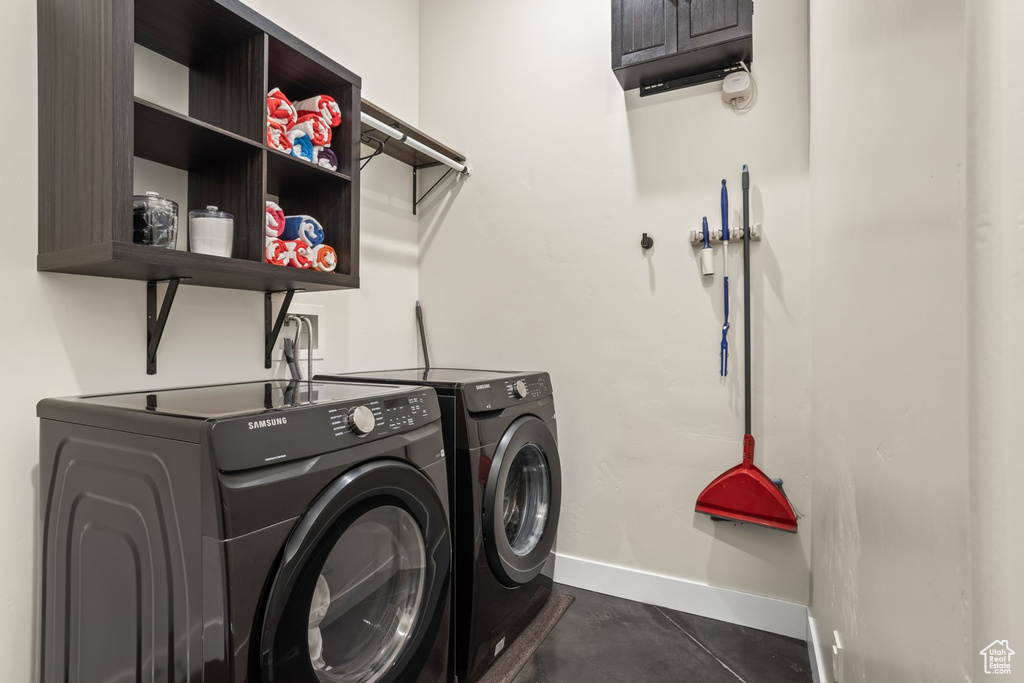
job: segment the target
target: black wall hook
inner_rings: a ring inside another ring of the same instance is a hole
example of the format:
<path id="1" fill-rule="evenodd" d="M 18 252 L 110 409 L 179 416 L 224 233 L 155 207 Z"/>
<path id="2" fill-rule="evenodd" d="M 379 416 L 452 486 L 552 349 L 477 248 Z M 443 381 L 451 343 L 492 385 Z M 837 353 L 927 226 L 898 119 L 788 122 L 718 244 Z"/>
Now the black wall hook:
<path id="1" fill-rule="evenodd" d="M 653 247 L 654 241 L 652 237 L 645 232 L 642 236 L 640 244 L 643 249 L 647 250 Z"/>

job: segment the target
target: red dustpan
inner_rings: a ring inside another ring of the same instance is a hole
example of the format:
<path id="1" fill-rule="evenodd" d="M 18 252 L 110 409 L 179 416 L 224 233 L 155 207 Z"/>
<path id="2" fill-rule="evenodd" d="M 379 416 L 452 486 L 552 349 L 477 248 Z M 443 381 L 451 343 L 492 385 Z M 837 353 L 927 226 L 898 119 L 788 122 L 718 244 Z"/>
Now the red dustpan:
<path id="1" fill-rule="evenodd" d="M 698 497 L 696 511 L 717 518 L 757 524 L 789 532 L 796 532 L 797 521 L 790 503 L 779 487 L 753 464 L 754 438 L 748 433 L 744 437 L 743 462 L 722 474 L 707 486 Z"/>
<path id="2" fill-rule="evenodd" d="M 697 512 L 709 515 L 713 518 L 757 524 L 784 531 L 795 532 L 797 528 L 796 514 L 781 488 L 753 464 L 754 447 L 755 443 L 751 431 L 750 275 L 749 270 L 749 172 L 744 164 L 742 177 L 744 228 L 743 241 L 744 263 L 744 320 L 745 404 L 745 433 L 742 463 L 730 469 L 711 482 L 699 495 L 695 508 Z"/>

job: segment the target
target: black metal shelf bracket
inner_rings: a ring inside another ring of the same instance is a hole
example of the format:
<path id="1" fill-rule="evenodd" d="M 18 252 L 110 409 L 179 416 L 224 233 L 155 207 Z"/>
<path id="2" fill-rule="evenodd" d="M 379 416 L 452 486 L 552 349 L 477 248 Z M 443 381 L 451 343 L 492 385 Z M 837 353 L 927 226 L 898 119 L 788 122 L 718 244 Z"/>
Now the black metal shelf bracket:
<path id="1" fill-rule="evenodd" d="M 157 287 L 159 281 L 148 281 L 147 286 L 147 375 L 154 375 L 157 371 L 157 353 L 167 321 L 179 284 L 188 278 L 173 278 L 167 281 L 168 286 L 158 310 L 158 296 Z"/>
<path id="2" fill-rule="evenodd" d="M 430 164 L 413 167 L 413 181 L 412 192 L 413 200 L 412 211 L 413 215 L 417 215 L 417 207 L 438 185 L 455 170 L 450 167 L 421 197 L 417 197 L 418 175 L 418 171 L 422 168 L 427 168 L 441 165 L 440 164 Z"/>
<path id="3" fill-rule="evenodd" d="M 269 369 L 272 365 L 272 354 L 285 321 L 293 297 L 296 291 L 304 291 L 300 290 L 287 290 L 276 320 L 273 315 L 272 297 L 275 292 L 265 292 L 265 368 Z"/>
<path id="4" fill-rule="evenodd" d="M 359 159 L 361 163 L 360 170 L 362 170 L 376 157 L 382 154 L 389 138 L 379 139 L 361 132 L 360 139 L 361 143 L 376 148 L 372 153 Z"/>

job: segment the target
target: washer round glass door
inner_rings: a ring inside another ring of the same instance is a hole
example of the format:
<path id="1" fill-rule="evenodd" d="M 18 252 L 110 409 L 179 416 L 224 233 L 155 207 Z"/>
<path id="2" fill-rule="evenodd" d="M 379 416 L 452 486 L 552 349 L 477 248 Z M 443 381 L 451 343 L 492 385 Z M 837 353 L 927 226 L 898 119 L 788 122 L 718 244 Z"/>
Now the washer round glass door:
<path id="1" fill-rule="evenodd" d="M 540 572 L 553 547 L 559 514 L 561 489 L 560 466 L 555 439 L 545 423 L 533 416 L 523 416 L 513 422 L 500 440 L 491 461 L 484 496 L 483 523 L 485 548 L 491 567 L 498 579 L 510 587 L 528 582 Z"/>
<path id="2" fill-rule="evenodd" d="M 296 525 L 286 542 L 279 570 L 270 584 L 263 622 L 261 662 L 265 680 L 292 683 L 388 683 L 405 679 L 424 666 L 437 640 L 448 606 L 451 549 L 445 508 L 428 478 L 413 468 L 397 461 L 377 461 L 358 466 L 329 484 Z"/>
<path id="3" fill-rule="evenodd" d="M 387 673 L 410 640 L 423 598 L 426 560 L 426 550 L 422 533 L 412 516 L 400 507 L 385 505 L 363 513 L 341 535 L 320 571 L 309 609 L 308 642 L 310 660 L 317 679 L 323 683 L 374 683 Z"/>

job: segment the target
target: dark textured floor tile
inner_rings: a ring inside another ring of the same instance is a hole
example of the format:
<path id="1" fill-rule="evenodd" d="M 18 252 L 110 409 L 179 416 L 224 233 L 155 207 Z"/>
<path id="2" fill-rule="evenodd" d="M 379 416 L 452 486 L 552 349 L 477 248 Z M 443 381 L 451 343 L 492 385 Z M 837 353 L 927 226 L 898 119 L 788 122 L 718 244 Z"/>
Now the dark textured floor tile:
<path id="1" fill-rule="evenodd" d="M 559 585 L 557 589 L 575 595 L 575 601 L 515 679 L 515 683 L 737 683 L 736 677 L 656 608 L 648 605 Z"/>
<path id="2" fill-rule="evenodd" d="M 681 629 L 698 641 L 746 683 L 809 683 L 812 678 L 807 646 L 804 641 L 712 619 L 663 608 L 657 608 Z"/>

